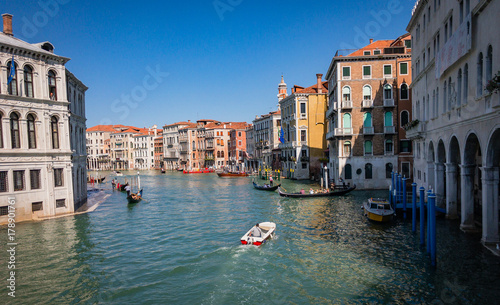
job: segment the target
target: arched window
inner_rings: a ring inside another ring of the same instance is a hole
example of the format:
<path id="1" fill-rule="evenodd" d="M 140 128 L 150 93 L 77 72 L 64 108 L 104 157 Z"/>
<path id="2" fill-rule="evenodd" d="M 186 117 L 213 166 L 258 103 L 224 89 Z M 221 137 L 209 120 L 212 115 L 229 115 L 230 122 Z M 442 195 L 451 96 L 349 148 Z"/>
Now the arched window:
<path id="1" fill-rule="evenodd" d="M 346 164 L 344 168 L 344 173 L 345 173 L 344 175 L 345 179 L 352 179 L 352 166 L 350 164 Z"/>
<path id="2" fill-rule="evenodd" d="M 30 113 L 27 117 L 28 141 L 28 145 L 29 149 L 35 149 L 36 147 L 36 140 L 35 121 L 35 117 L 31 114 Z"/>
<path id="3" fill-rule="evenodd" d="M 224 151 L 221 151 L 221 158 L 224 158 Z"/>
<path id="4" fill-rule="evenodd" d="M 372 165 L 371 163 L 367 163 L 366 165 L 365 163 L 365 179 L 372 179 Z"/>
<path id="5" fill-rule="evenodd" d="M 408 86 L 406 83 L 403 83 L 401 86 L 401 99 L 403 100 L 407 100 L 409 99 L 409 95 Z"/>
<path id="6" fill-rule="evenodd" d="M 483 92 L 483 56 L 482 52 L 481 52 L 478 57 L 477 66 L 477 90 L 476 94 L 477 96 L 481 96 Z"/>
<path id="7" fill-rule="evenodd" d="M 58 125 L 58 121 L 57 117 L 53 116 L 51 119 L 51 128 L 52 144 L 52 148 L 55 149 L 59 149 L 59 138 Z"/>
<path id="8" fill-rule="evenodd" d="M 365 155 L 372 155 L 373 153 L 372 141 L 368 140 L 366 141 L 365 141 L 364 145 Z"/>
<path id="9" fill-rule="evenodd" d="M 351 101 L 351 88 L 347 86 L 343 87 L 342 91 L 342 95 L 343 101 Z"/>
<path id="10" fill-rule="evenodd" d="M 406 126 L 404 125 L 408 124 L 409 120 L 409 115 L 408 111 L 402 111 L 401 114 L 401 127 Z"/>
<path id="11" fill-rule="evenodd" d="M 436 95 L 435 112 L 435 117 L 437 118 L 439 114 L 439 87 L 437 87 L 436 91 Z"/>
<path id="12" fill-rule="evenodd" d="M 345 141 L 344 144 L 344 156 L 350 156 L 351 154 L 351 142 L 349 141 Z"/>
<path id="13" fill-rule="evenodd" d="M 19 124 L 19 117 L 16 113 L 12 113 L 10 116 L 10 123 L 11 139 L 12 149 L 15 149 L 20 148 L 20 143 Z"/>
<path id="14" fill-rule="evenodd" d="M 463 79 L 464 77 L 463 95 L 464 99 L 463 100 L 466 105 L 468 101 L 468 64 L 465 64 L 464 68 Z"/>
<path id="15" fill-rule="evenodd" d="M 448 111 L 451 111 L 452 109 L 452 103 L 453 99 L 452 92 L 452 86 L 451 77 L 449 77 L 448 84 Z"/>
<path id="16" fill-rule="evenodd" d="M 220 158 L 221 156 L 220 151 L 217 151 L 217 158 Z"/>
<path id="17" fill-rule="evenodd" d="M 388 179 L 392 178 L 391 173 L 392 175 L 393 168 L 393 164 L 391 163 L 386 163 L 385 167 L 386 173 L 386 178 Z"/>
<path id="18" fill-rule="evenodd" d="M 436 97 L 436 90 L 433 90 L 432 108 L 432 117 L 434 118 L 436 115 L 435 111 Z"/>
<path id="19" fill-rule="evenodd" d="M 492 47 L 490 44 L 488 47 L 486 59 L 486 66 L 485 75 L 486 85 L 492 78 L 492 58 L 493 56 Z"/>
<path id="20" fill-rule="evenodd" d="M 392 112 L 388 111 L 389 112 L 385 112 L 384 119 L 384 126 L 388 127 L 392 127 L 393 125 L 393 117 Z"/>
<path id="21" fill-rule="evenodd" d="M 443 97 L 443 112 L 441 113 L 446 113 L 447 101 L 447 81 L 444 82 Z"/>
<path id="22" fill-rule="evenodd" d="M 52 100 L 57 100 L 57 95 L 56 80 L 56 76 L 55 74 L 51 69 L 48 73 L 48 78 L 49 94 L 49 98 Z"/>
<path id="23" fill-rule="evenodd" d="M 196 145 L 195 141 L 192 141 L 192 149 L 195 150 L 196 149 Z"/>
<path id="24" fill-rule="evenodd" d="M 392 86 L 390 84 L 386 84 L 385 86 L 384 84 L 384 100 L 391 100 L 393 98 L 392 95 Z"/>
<path id="25" fill-rule="evenodd" d="M 2 125 L 3 125 L 2 123 L 3 115 L 0 111 L 0 148 L 1 148 L 5 147 L 3 145 L 3 130 Z"/>
<path id="26" fill-rule="evenodd" d="M 462 94 L 462 69 L 459 69 L 457 79 L 457 107 L 459 107 L 461 106 Z"/>
<path id="27" fill-rule="evenodd" d="M 370 86 L 369 85 L 365 85 L 363 88 L 363 100 L 372 100 L 372 91 Z"/>
<path id="28" fill-rule="evenodd" d="M 351 115 L 349 113 L 345 113 L 343 117 L 343 125 L 344 129 L 350 129 L 351 127 Z"/>
<path id="29" fill-rule="evenodd" d="M 30 66 L 26 65 L 24 68 L 24 85 L 25 93 L 26 97 L 30 97 L 32 98 L 34 97 L 33 86 L 33 70 Z"/>
<path id="30" fill-rule="evenodd" d="M 17 66 L 15 62 L 10 60 L 7 64 L 7 76 L 8 82 L 11 81 L 8 84 L 8 93 L 11 95 L 18 95 L 17 78 Z"/>
<path id="31" fill-rule="evenodd" d="M 365 114 L 364 112 L 363 125 L 365 127 L 372 127 L 372 116 L 370 112 L 366 112 Z"/>

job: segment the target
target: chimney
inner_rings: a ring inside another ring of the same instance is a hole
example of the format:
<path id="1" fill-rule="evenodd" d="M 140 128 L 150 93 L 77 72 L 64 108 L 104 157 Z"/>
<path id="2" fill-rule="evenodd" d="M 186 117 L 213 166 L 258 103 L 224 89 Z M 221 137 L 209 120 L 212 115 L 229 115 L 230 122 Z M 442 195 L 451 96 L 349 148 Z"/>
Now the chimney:
<path id="1" fill-rule="evenodd" d="M 316 74 L 317 80 L 318 93 L 320 94 L 324 92 L 323 91 L 322 78 L 323 74 Z"/>
<path id="2" fill-rule="evenodd" d="M 371 44 L 372 44 L 374 39 L 372 38 L 369 39 L 370 43 Z"/>
<path id="3" fill-rule="evenodd" d="M 12 23 L 12 17 L 14 17 L 10 14 L 4 14 L 2 15 L 3 19 L 3 33 L 10 36 L 13 36 Z"/>

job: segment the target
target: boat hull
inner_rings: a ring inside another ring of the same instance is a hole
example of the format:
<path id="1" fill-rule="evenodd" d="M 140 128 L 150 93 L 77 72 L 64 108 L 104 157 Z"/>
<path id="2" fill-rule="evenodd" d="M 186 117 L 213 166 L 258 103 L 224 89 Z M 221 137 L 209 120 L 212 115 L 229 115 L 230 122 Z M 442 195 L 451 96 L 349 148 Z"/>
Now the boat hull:
<path id="1" fill-rule="evenodd" d="M 280 196 L 284 197 L 297 198 L 304 198 L 321 197 L 325 197 L 340 196 L 345 195 L 357 188 L 356 187 L 355 184 L 353 187 L 343 190 L 326 193 L 309 194 L 305 193 L 306 194 L 296 193 L 286 193 L 281 191 L 281 188 L 278 188 L 278 189 Z"/>
<path id="2" fill-rule="evenodd" d="M 274 191 L 278 189 L 281 185 L 281 184 L 273 186 L 267 187 L 257 185 L 254 181 L 253 184 L 254 188 L 258 190 L 269 191 Z"/>
<path id="3" fill-rule="evenodd" d="M 388 222 L 392 221 L 394 214 L 386 215 L 382 215 L 375 213 L 370 212 L 369 210 L 365 209 L 365 213 L 367 218 L 372 221 L 379 222 Z"/>
<path id="4" fill-rule="evenodd" d="M 393 219 L 394 215 L 394 211 L 386 199 L 369 198 L 363 205 L 364 212 L 366 217 L 371 221 L 384 223 L 385 222 L 389 222 Z"/>
<path id="5" fill-rule="evenodd" d="M 218 173 L 216 174 L 220 177 L 247 177 L 250 175 L 247 173 Z"/>

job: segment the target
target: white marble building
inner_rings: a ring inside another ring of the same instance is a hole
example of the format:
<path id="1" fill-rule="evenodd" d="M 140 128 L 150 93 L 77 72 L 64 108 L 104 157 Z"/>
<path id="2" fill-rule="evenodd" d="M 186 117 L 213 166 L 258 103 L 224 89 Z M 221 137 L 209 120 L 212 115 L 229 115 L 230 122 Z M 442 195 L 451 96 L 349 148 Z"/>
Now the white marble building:
<path id="1" fill-rule="evenodd" d="M 500 242 L 498 233 L 499 221 L 500 113 L 500 96 L 498 92 L 493 93 L 486 89 L 486 85 L 500 69 L 500 37 L 497 30 L 500 26 L 498 15 L 500 11 L 500 1 L 463 0 L 459 1 L 445 0 L 441 1 L 417 1 L 407 29 L 413 37 L 413 90 L 413 113 L 417 120 L 407 132 L 408 137 L 414 140 L 414 179 L 419 185 L 432 188 L 437 196 L 438 204 L 445 207 L 449 218 L 460 218 L 462 231 L 482 231 L 482 243 L 487 244 L 496 244 Z"/>
<path id="2" fill-rule="evenodd" d="M 48 42 L 33 44 L 15 38 L 12 32 L 12 15 L 4 14 L 4 30 L 0 35 L 0 224 L 5 224 L 8 220 L 8 202 L 11 197 L 16 203 L 15 220 L 21 221 L 72 213 L 87 200 L 86 189 L 85 148 L 84 138 L 85 122 L 85 92 L 87 88 L 64 67 L 70 59 L 54 54 L 54 46 Z M 11 60 L 14 60 L 15 72 L 9 84 L 9 77 L 12 67 Z M 70 91 L 73 96 L 67 96 Z"/>
<path id="3" fill-rule="evenodd" d="M 163 126 L 163 134 L 162 132 L 163 140 L 163 145 L 164 147 L 163 152 L 164 156 L 163 160 L 164 165 L 164 169 L 169 170 L 174 170 L 180 167 L 180 154 L 179 133 L 179 129 L 186 127 L 191 122 L 189 121 L 187 122 L 179 122 Z"/>
<path id="4" fill-rule="evenodd" d="M 149 170 L 154 168 L 154 138 L 158 137 L 158 133 L 157 126 L 155 125 L 148 129 L 146 133 L 138 134 L 133 137 L 134 141 L 134 168 L 138 170 Z"/>

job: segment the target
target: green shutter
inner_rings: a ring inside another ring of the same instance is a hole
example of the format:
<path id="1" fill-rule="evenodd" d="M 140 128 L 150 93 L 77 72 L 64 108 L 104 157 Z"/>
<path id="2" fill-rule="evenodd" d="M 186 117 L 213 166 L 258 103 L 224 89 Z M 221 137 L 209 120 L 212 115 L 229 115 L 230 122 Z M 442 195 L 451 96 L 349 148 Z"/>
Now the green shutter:
<path id="1" fill-rule="evenodd" d="M 384 65 L 384 75 L 392 75 L 392 70 L 390 65 Z"/>
<path id="2" fill-rule="evenodd" d="M 363 75 L 366 76 L 370 76 L 371 74 L 371 66 L 364 66 L 363 69 Z"/>
<path id="3" fill-rule="evenodd" d="M 403 74 L 408 74 L 408 64 L 406 63 L 400 63 L 400 73 Z"/>
<path id="4" fill-rule="evenodd" d="M 343 76 L 346 77 L 350 77 L 350 67 L 343 67 Z"/>

